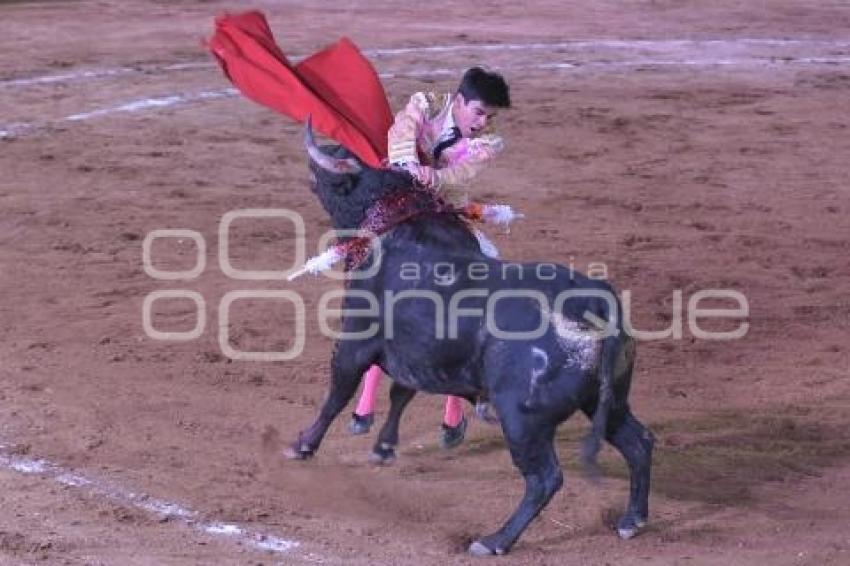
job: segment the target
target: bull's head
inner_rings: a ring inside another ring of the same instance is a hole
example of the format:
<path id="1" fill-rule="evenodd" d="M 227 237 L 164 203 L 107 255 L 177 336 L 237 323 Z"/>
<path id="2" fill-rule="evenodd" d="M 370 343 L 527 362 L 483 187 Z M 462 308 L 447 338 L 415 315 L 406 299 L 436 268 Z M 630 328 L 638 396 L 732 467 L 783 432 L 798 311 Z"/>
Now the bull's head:
<path id="1" fill-rule="evenodd" d="M 317 146 L 311 126 L 311 122 L 308 117 L 305 134 L 305 144 L 310 160 L 310 169 L 312 174 L 313 190 L 317 195 L 323 207 L 330 216 L 335 229 L 353 229 L 359 227 L 363 220 L 367 209 L 379 199 L 396 190 L 402 190 L 411 186 L 413 180 L 407 173 L 384 169 L 375 169 L 363 164 L 347 150 L 340 146 Z"/>

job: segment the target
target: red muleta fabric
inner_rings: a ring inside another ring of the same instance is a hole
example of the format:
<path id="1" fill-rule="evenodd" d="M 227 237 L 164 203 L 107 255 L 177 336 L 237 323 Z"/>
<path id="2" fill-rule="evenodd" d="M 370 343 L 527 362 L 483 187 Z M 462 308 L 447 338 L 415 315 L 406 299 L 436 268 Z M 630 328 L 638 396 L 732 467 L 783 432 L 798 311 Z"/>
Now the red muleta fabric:
<path id="1" fill-rule="evenodd" d="M 338 142 L 372 167 L 380 167 L 387 154 L 387 134 L 393 120 L 386 94 L 374 69 L 351 41 L 344 38 L 293 66 L 277 45 L 264 15 L 256 10 L 237 14 L 226 14 L 217 18 L 215 32 L 208 42 L 208 47 L 217 59 L 227 77 L 248 98 L 303 123 L 309 114 L 316 130 Z"/>

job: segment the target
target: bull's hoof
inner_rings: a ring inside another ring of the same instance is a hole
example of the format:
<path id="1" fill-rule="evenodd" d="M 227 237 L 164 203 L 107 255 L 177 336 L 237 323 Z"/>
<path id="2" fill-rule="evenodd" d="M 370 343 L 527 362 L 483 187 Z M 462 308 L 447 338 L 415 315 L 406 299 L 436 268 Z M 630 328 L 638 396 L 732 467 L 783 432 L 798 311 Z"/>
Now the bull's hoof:
<path id="1" fill-rule="evenodd" d="M 469 551 L 471 555 L 480 557 L 502 555 L 506 553 L 505 549 L 498 549 L 500 548 L 492 549 L 486 544 L 480 541 L 474 541 L 470 544 Z"/>
<path id="2" fill-rule="evenodd" d="M 369 462 L 374 465 L 384 466 L 394 464 L 396 457 L 394 446 L 382 443 L 374 448 L 369 457 Z"/>
<path id="3" fill-rule="evenodd" d="M 619 537 L 624 540 L 627 540 L 632 538 L 639 534 L 642 529 L 646 526 L 646 518 L 640 517 L 633 513 L 627 513 L 618 521 L 617 528 L 617 532 Z"/>
<path id="4" fill-rule="evenodd" d="M 292 460 L 307 460 L 313 457 L 315 453 L 308 445 L 297 442 L 283 450 L 283 454 L 285 458 Z"/>

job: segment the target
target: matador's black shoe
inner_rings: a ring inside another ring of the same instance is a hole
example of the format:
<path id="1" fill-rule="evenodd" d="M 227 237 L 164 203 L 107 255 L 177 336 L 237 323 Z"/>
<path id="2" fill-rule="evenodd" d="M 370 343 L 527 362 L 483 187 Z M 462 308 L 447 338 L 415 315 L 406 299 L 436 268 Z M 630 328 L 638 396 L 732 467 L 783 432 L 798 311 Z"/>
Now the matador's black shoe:
<path id="1" fill-rule="evenodd" d="M 374 415 L 373 413 L 363 416 L 354 413 L 351 420 L 348 425 L 348 431 L 353 435 L 364 435 L 368 433 L 374 421 Z"/>
<path id="2" fill-rule="evenodd" d="M 447 450 L 452 449 L 460 445 L 464 440 L 468 422 L 465 416 L 463 416 L 461 422 L 456 426 L 452 427 L 443 423 L 440 435 L 440 447 Z"/>

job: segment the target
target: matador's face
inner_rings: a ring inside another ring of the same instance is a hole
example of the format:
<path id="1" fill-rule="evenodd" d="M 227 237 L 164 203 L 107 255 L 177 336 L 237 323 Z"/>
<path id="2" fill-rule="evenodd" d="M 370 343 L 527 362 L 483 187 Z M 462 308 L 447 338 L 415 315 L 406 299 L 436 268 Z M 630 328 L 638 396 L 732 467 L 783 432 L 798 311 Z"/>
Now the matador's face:
<path id="1" fill-rule="evenodd" d="M 467 101 L 462 94 L 457 93 L 452 104 L 452 113 L 455 124 L 460 130 L 462 137 L 473 137 L 486 127 L 487 122 L 495 116 L 495 110 L 492 108 L 483 104 L 480 100 L 473 100 Z"/>

